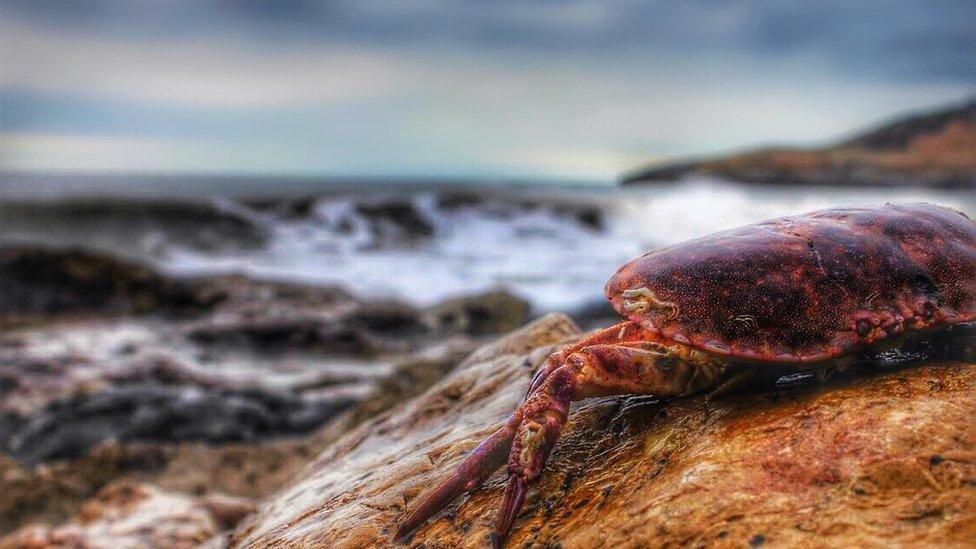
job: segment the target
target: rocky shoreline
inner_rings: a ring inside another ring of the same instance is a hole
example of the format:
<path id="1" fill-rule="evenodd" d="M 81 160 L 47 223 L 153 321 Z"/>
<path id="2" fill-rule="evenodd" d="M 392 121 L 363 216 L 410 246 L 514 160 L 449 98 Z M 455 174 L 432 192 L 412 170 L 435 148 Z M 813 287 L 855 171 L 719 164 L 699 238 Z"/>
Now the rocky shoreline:
<path id="1" fill-rule="evenodd" d="M 485 339 L 514 329 L 529 319 L 529 303 L 499 291 L 454 298 L 424 309 L 392 300 L 364 301 L 339 288 L 252 280 L 241 276 L 175 277 L 101 252 L 8 245 L 0 249 L 0 323 L 0 451 L 4 456 L 0 465 L 0 529 L 9 530 L 35 520 L 61 521 L 101 488 L 120 479 L 152 480 L 166 485 L 166 479 L 197 496 L 216 490 L 255 499 L 280 484 L 317 450 L 321 429 L 344 414 L 351 422 L 370 416 L 432 384 Z M 183 470 L 196 484 L 170 474 L 174 467 Z M 227 469 L 249 468 L 251 473 L 228 474 Z"/>
<path id="2" fill-rule="evenodd" d="M 554 313 L 532 321 L 528 303 L 502 292 L 455 298 L 426 308 L 393 301 L 365 301 L 340 288 L 258 281 L 238 276 L 178 278 L 102 253 L 9 246 L 0 250 L 0 280 L 16 299 L 3 300 L 0 348 L 0 549 L 73 546 L 259 547 L 264 546 L 395 547 L 392 535 L 407 508 L 513 410 L 535 371 L 551 351 L 584 335 L 570 317 Z M 960 544 L 976 536 L 976 436 L 971 419 L 976 412 L 976 325 L 960 325 L 936 337 L 922 337 L 908 367 L 879 354 L 820 387 L 811 376 L 786 376 L 721 399 L 698 396 L 666 402 L 647 397 L 599 398 L 577 404 L 541 482 L 532 489 L 509 542 L 513 546 L 547 547 L 634 546 L 651 531 L 661 544 L 710 546 Z M 486 545 L 505 479 L 500 472 L 416 532 L 408 544 L 419 548 Z"/>

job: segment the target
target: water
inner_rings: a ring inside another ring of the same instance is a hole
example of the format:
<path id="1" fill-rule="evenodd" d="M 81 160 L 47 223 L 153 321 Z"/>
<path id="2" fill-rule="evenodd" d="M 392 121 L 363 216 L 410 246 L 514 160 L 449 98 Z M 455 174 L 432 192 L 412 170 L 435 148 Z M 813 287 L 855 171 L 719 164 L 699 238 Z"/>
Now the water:
<path id="1" fill-rule="evenodd" d="M 495 288 L 503 288 L 530 299 L 539 311 L 573 309 L 601 300 L 603 285 L 621 263 L 654 247 L 769 218 L 831 206 L 878 205 L 887 202 L 931 201 L 976 215 L 976 194 L 968 191 L 742 185 L 700 177 L 676 183 L 633 188 L 532 186 L 466 186 L 459 200 L 444 200 L 452 194 L 440 185 L 411 185 L 409 189 L 381 183 L 325 189 L 250 180 L 243 187 L 265 198 L 258 202 L 231 197 L 232 182 L 183 184 L 180 200 L 159 195 L 159 185 L 138 184 L 92 187 L 115 197 L 94 200 L 75 184 L 65 192 L 44 188 L 25 198 L 26 185 L 6 189 L 20 194 L 0 205 L 0 230 L 7 240 L 96 247 L 147 261 L 173 274 L 243 273 L 255 277 L 340 285 L 364 297 L 394 297 L 427 305 L 447 297 Z M 392 217 L 363 214 L 362 205 L 395 205 Z M 300 208 L 283 197 L 316 194 Z M 76 208 L 96 201 L 100 207 Z M 145 204 L 167 204 L 145 210 Z"/>

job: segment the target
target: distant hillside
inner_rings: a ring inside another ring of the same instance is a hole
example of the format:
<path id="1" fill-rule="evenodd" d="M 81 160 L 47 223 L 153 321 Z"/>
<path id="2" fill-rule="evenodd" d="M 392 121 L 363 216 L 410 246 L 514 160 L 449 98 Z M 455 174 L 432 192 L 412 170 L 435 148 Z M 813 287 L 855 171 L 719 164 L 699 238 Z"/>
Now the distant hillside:
<path id="1" fill-rule="evenodd" d="M 964 104 L 941 110 L 913 115 L 880 126 L 828 147 L 810 149 L 779 147 L 764 148 L 723 157 L 689 161 L 653 166 L 625 175 L 621 184 L 640 184 L 673 180 L 693 174 L 713 175 L 739 181 L 772 184 L 863 185 L 905 185 L 976 188 L 976 98 Z"/>

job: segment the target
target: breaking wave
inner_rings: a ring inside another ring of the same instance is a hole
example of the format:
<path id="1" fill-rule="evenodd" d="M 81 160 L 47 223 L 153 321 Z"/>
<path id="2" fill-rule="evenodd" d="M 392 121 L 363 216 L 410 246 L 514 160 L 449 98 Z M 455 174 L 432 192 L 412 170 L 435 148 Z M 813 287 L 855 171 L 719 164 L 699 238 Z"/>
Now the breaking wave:
<path id="1" fill-rule="evenodd" d="M 4 239 L 94 247 L 149 261 L 167 272 L 186 275 L 237 272 L 255 277 L 341 285 L 364 297 L 396 297 L 419 304 L 430 304 L 450 296 L 501 287 L 530 299 L 539 310 L 572 310 L 602 300 L 603 284 L 621 263 L 654 247 L 767 218 L 836 205 L 926 200 L 957 207 L 969 213 L 976 211 L 976 199 L 970 192 L 893 189 L 853 189 L 739 185 L 701 178 L 674 184 L 632 188 L 515 188 L 475 187 L 459 189 L 409 190 L 382 189 L 334 191 L 299 198 L 159 200 L 138 197 L 127 200 L 9 201 L 0 204 L 0 226 Z"/>

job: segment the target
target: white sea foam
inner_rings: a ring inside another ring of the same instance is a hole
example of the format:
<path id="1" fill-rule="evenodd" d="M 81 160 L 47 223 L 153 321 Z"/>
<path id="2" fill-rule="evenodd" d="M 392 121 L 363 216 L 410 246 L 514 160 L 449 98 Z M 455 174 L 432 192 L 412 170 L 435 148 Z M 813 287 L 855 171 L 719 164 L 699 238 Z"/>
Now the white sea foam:
<path id="1" fill-rule="evenodd" d="M 32 212 L 0 219 L 0 226 L 7 238 L 39 240 L 57 244 L 90 245 L 148 259 L 167 271 L 180 274 L 239 272 L 257 277 L 341 285 L 364 297 L 394 297 L 426 305 L 447 297 L 500 287 L 529 298 L 539 310 L 570 310 L 601 299 L 604 282 L 625 261 L 655 247 L 761 220 L 830 206 L 879 204 L 889 201 L 933 201 L 976 214 L 976 196 L 971 192 L 873 188 L 851 189 L 816 187 L 739 185 L 699 178 L 673 184 L 626 188 L 463 189 L 469 199 L 438 206 L 445 189 L 402 191 L 391 190 L 332 192 L 317 199 L 308 211 L 288 212 L 276 207 L 261 207 L 227 199 L 218 200 L 214 210 L 268 234 L 260 246 L 233 244 L 234 223 L 201 240 L 193 237 L 212 228 L 196 217 L 191 225 L 167 209 L 166 218 L 135 221 L 117 214 L 85 222 L 85 230 L 78 230 L 78 213 L 48 219 Z M 379 199 L 404 205 L 433 232 L 429 236 L 410 234 L 410 227 L 396 226 L 396 220 L 366 215 L 357 207 Z M 601 223 L 579 215 L 581 207 L 602 210 Z"/>
<path id="2" fill-rule="evenodd" d="M 974 197 L 968 193 L 879 189 L 846 190 L 842 189 L 752 187 L 699 179 L 677 184 L 587 194 L 605 207 L 605 228 L 597 231 L 547 207 L 515 212 L 492 203 L 446 211 L 436 209 L 430 192 L 412 195 L 413 205 L 431 219 L 436 227 L 433 239 L 410 246 L 385 247 L 378 245 L 361 217 L 354 216 L 354 198 L 320 199 L 311 219 L 276 222 L 270 247 L 256 253 L 224 256 L 174 249 L 169 266 L 179 272 L 234 270 L 258 276 L 343 285 L 364 296 L 398 297 L 425 305 L 449 296 L 500 287 L 528 298 L 541 310 L 569 310 L 600 299 L 604 283 L 620 264 L 654 247 L 769 218 L 838 205 L 865 205 L 896 201 L 928 200 L 973 211 Z M 352 228 L 343 234 L 335 230 L 336 219 L 352 219 Z"/>

